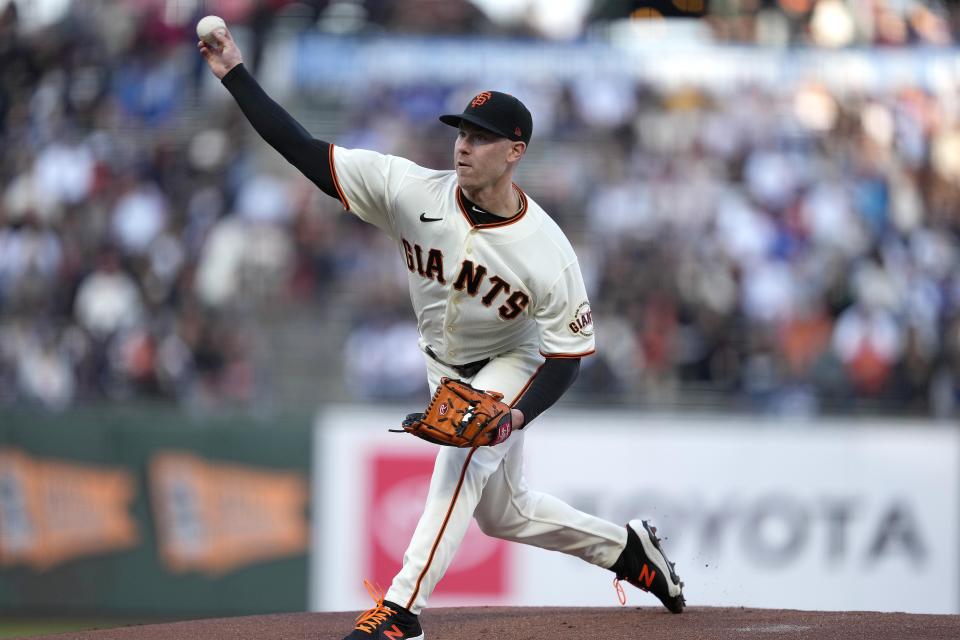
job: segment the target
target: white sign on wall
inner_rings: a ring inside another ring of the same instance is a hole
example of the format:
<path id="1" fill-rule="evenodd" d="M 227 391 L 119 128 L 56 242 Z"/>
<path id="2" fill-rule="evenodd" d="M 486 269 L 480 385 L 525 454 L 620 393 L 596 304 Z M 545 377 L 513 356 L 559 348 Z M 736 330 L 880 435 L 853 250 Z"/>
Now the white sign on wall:
<path id="1" fill-rule="evenodd" d="M 955 430 L 905 422 L 878 424 L 830 421 L 790 429 L 777 422 L 743 424 L 731 419 L 658 418 L 623 412 L 579 412 L 564 410 L 549 413 L 532 426 L 525 443 L 526 474 L 531 488 L 556 496 L 581 509 L 618 523 L 643 516 L 659 527 L 667 551 L 685 582 L 688 604 L 830 610 L 866 610 L 958 613 L 958 475 L 960 471 L 960 438 Z M 314 513 L 319 522 L 314 535 L 312 607 L 318 610 L 352 610 L 370 607 L 361 579 L 374 575 L 386 590 L 419 512 L 434 449 L 408 436 L 385 433 L 404 411 L 342 408 L 323 413 L 317 423 Z M 486 539 L 474 529 L 430 605 L 487 604 L 578 606 L 616 605 L 611 573 L 562 554 Z M 653 597 L 626 586 L 630 605 L 656 605 Z"/>

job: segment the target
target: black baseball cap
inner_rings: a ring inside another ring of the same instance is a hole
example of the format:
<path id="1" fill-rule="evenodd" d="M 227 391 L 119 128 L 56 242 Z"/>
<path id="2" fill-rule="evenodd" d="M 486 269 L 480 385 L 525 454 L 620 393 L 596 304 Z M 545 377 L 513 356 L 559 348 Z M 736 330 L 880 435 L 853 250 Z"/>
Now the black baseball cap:
<path id="1" fill-rule="evenodd" d="M 466 121 L 496 134 L 514 141 L 522 141 L 529 144 L 532 132 L 532 117 L 529 111 L 520 100 L 510 94 L 494 91 L 485 91 L 476 95 L 467 105 L 462 114 L 441 115 L 438 120 L 450 126 L 459 127 L 462 121 Z"/>

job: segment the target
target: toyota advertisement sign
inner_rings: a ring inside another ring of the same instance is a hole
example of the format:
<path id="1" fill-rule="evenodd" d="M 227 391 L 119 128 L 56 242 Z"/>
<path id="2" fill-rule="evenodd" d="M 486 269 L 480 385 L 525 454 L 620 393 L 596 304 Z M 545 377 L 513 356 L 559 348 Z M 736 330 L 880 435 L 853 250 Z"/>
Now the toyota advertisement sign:
<path id="1" fill-rule="evenodd" d="M 922 423 L 817 421 L 817 425 L 707 418 L 699 419 L 561 410 L 551 412 L 533 424 L 524 444 L 526 476 L 532 489 L 551 494 L 580 509 L 621 524 L 641 516 L 658 526 L 669 554 L 686 584 L 687 604 L 829 610 L 863 610 L 951 613 L 960 612 L 957 553 L 960 458 L 960 438 L 955 430 Z M 404 410 L 337 408 L 324 412 L 316 421 L 314 461 L 311 605 L 314 610 L 361 610 L 372 605 L 362 581 L 364 577 L 386 590 L 398 568 L 424 503 L 436 448 L 409 436 L 387 433 Z M 618 606 L 611 573 L 572 557 L 486 537 L 473 525 L 429 605 Z M 654 598 L 627 587 L 629 606 L 656 605 Z"/>

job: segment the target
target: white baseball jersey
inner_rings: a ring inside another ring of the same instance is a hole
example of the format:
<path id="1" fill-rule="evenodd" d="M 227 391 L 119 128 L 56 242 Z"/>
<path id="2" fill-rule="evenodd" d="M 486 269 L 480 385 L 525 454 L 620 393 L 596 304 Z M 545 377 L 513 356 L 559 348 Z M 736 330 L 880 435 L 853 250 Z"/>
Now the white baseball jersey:
<path id="1" fill-rule="evenodd" d="M 581 357 L 595 352 L 592 316 L 579 265 L 570 243 L 553 220 L 518 188 L 522 205 L 519 215 L 501 222 L 474 225 L 468 217 L 454 171 L 427 169 L 405 159 L 365 150 L 351 150 L 331 145 L 330 150 L 335 183 L 344 207 L 362 219 L 382 229 L 396 241 L 408 272 L 411 301 L 417 315 L 422 348 L 429 346 L 439 358 L 456 365 L 496 356 L 522 346 L 535 346 L 544 357 Z"/>

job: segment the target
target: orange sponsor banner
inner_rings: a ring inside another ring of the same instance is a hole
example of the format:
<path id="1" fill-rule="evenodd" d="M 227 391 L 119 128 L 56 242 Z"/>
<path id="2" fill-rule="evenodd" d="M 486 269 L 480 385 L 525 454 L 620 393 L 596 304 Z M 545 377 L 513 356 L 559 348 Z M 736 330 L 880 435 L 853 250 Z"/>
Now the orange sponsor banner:
<path id="1" fill-rule="evenodd" d="M 42 571 L 79 557 L 118 551 L 135 546 L 139 539 L 136 522 L 130 513 L 129 506 L 136 494 L 134 474 L 122 468 L 32 457 L 16 448 L 0 447 L 0 567 L 21 564 Z"/>
<path id="2" fill-rule="evenodd" d="M 166 567 L 174 572 L 197 571 L 213 575 L 220 575 L 248 564 L 306 552 L 308 540 L 308 525 L 306 515 L 308 492 L 307 480 L 300 472 L 268 471 L 261 468 L 229 463 L 212 462 L 192 454 L 171 451 L 159 453 L 152 458 L 149 467 L 149 477 L 161 559 Z"/>

